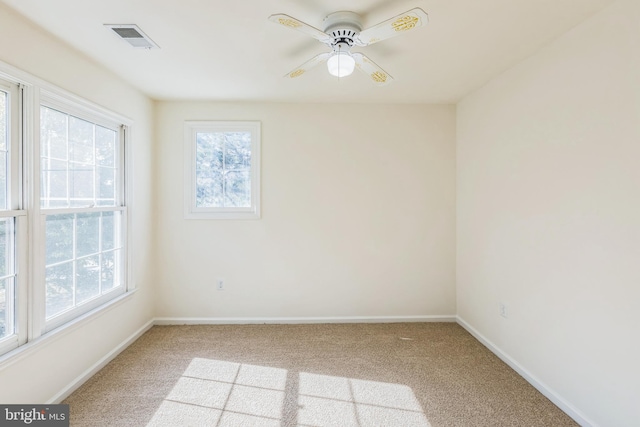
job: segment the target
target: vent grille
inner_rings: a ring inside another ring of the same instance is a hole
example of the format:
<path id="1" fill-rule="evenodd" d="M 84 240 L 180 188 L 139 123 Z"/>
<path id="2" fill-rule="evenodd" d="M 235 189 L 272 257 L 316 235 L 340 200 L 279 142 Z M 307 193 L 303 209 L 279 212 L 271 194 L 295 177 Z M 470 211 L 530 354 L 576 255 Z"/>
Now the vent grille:
<path id="1" fill-rule="evenodd" d="M 135 48 L 143 48 L 148 49 L 159 48 L 159 46 L 155 43 L 135 25 L 119 25 L 105 24 L 106 27 L 111 29 L 115 34 Z"/>
<path id="2" fill-rule="evenodd" d="M 113 32 L 114 30 L 120 37 L 125 38 L 143 38 L 144 36 L 142 35 L 137 31 L 133 28 L 113 28 Z"/>

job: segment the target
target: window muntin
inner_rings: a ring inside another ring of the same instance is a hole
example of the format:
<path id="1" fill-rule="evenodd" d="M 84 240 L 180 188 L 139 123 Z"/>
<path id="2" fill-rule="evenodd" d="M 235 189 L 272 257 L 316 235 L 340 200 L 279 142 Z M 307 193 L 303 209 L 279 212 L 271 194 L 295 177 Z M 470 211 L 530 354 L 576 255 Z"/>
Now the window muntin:
<path id="1" fill-rule="evenodd" d="M 219 122 L 189 122 L 185 123 L 186 135 L 186 170 L 187 196 L 185 200 L 185 217 L 190 218 L 227 218 L 232 219 L 259 218 L 260 187 L 259 183 L 260 145 L 260 122 Z"/>
<path id="2" fill-rule="evenodd" d="M 16 307 L 16 293 L 15 242 L 15 218 L 0 218 L 0 341 L 4 338 L 12 336 L 16 333 L 15 321 L 16 321 L 15 311 Z"/>

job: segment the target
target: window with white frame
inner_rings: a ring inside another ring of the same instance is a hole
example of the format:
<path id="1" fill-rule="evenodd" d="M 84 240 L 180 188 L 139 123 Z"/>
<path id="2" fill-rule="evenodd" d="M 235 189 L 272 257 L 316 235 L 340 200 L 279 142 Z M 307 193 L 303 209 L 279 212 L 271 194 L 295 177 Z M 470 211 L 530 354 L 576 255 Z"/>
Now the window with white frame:
<path id="1" fill-rule="evenodd" d="M 23 309 L 21 313 L 18 306 L 19 295 L 25 293 L 24 273 L 19 278 L 17 273 L 20 266 L 24 266 L 26 259 L 24 252 L 26 248 L 26 213 L 22 208 L 21 180 L 20 125 L 20 102 L 21 90 L 17 84 L 0 79 L 0 353 L 16 347 L 24 341 L 25 333 L 19 326 L 19 316 L 26 314 Z"/>
<path id="2" fill-rule="evenodd" d="M 260 121 L 186 121 L 185 126 L 185 217 L 189 219 L 256 219 L 260 217 Z"/>
<path id="3" fill-rule="evenodd" d="M 133 289 L 128 280 L 128 209 L 125 196 L 126 183 L 126 150 L 132 121 L 66 92 L 0 61 L 0 363 L 13 350 L 28 342 L 37 341 L 40 336 L 91 312 L 96 311 Z"/>
<path id="4" fill-rule="evenodd" d="M 45 318 L 48 330 L 120 294 L 125 292 L 124 260 L 125 222 L 126 208 L 124 204 L 124 125 L 82 110 L 73 104 L 43 97 L 40 108 L 40 212 L 43 219 L 44 243 Z"/>

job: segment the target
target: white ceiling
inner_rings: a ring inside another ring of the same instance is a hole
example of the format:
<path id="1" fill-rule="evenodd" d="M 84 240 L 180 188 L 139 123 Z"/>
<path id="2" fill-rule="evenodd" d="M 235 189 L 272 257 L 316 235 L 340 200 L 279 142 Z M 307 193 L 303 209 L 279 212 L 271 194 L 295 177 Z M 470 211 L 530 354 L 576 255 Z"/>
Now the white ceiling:
<path id="1" fill-rule="evenodd" d="M 154 99 L 186 99 L 314 102 L 453 103 L 601 9 L 614 0 L 401 0 L 391 1 L 369 0 L 197 0 L 1 0 L 34 22 L 112 71 Z M 275 13 L 285 13 L 321 29 L 323 17 L 338 10 L 351 10 L 362 15 L 364 29 L 414 7 L 422 7 L 429 15 L 430 23 L 425 27 L 367 47 L 352 49 L 365 53 L 396 79 L 389 85 L 377 88 L 363 75 L 356 71 L 352 76 L 339 80 L 329 75 L 324 65 L 320 65 L 298 79 L 282 78 L 285 74 L 315 55 L 328 50 L 323 44 L 303 34 L 269 22 L 266 17 Z M 102 24 L 136 24 L 162 48 L 158 50 L 133 49 Z"/>

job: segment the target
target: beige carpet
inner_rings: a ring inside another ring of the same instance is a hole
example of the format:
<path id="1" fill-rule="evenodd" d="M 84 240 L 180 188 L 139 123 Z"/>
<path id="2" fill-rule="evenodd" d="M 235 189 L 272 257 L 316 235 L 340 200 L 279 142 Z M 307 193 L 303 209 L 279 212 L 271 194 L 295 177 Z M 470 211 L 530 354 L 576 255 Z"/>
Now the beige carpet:
<path id="1" fill-rule="evenodd" d="M 243 426 L 357 426 L 414 427 L 469 426 L 576 426 L 571 419 L 455 323 L 406 323 L 398 324 L 250 325 L 218 326 L 160 326 L 150 330 L 68 398 L 72 426 Z"/>

